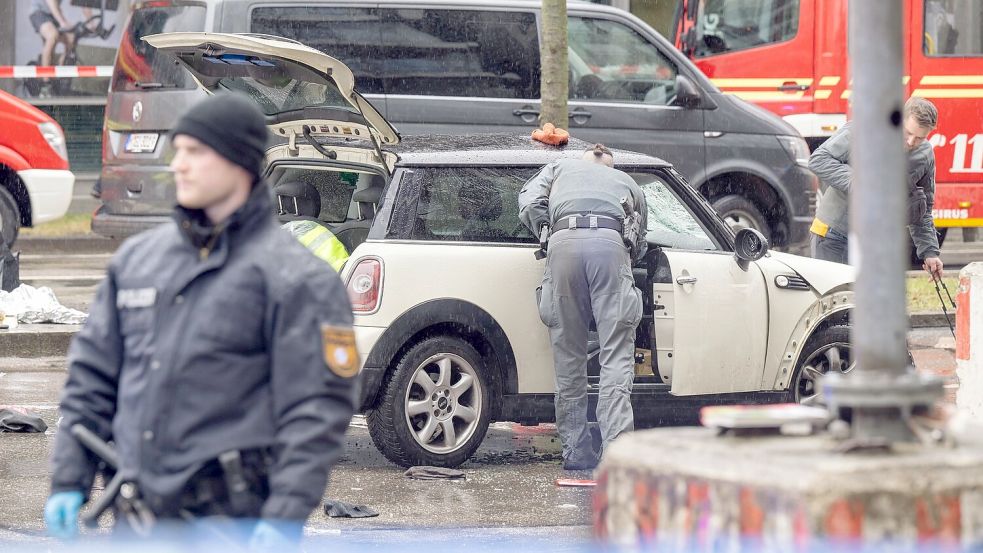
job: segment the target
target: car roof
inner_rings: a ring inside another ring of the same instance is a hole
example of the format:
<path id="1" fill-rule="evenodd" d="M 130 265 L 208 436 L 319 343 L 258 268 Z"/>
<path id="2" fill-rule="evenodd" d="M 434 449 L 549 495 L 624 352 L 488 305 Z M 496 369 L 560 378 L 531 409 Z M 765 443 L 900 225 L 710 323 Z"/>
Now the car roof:
<path id="1" fill-rule="evenodd" d="M 386 150 L 396 154 L 399 159 L 397 166 L 440 165 L 525 165 L 540 166 L 562 158 L 579 159 L 585 150 L 591 148 L 594 144 L 573 138 L 563 147 L 552 146 L 533 140 L 529 135 L 509 134 L 476 134 L 472 135 L 418 135 L 402 136 L 399 145 L 385 147 Z M 670 167 L 669 163 L 656 157 L 620 149 L 612 149 L 616 166 Z"/>
<path id="2" fill-rule="evenodd" d="M 378 5 L 420 5 L 429 7 L 453 6 L 510 8 L 541 9 L 541 0 L 375 0 L 370 3 L 366 3 L 366 7 L 374 7 Z M 200 3 L 215 5 L 232 3 L 245 4 L 297 4 L 297 0 L 199 0 Z M 618 9 L 584 0 L 569 0 L 570 7 L 589 9 L 593 11 L 616 12 Z M 309 0 L 301 5 L 307 6 L 326 5 L 334 4 L 351 5 L 350 0 Z M 158 0 L 141 0 L 133 5 L 135 9 L 147 4 L 152 5 Z"/>

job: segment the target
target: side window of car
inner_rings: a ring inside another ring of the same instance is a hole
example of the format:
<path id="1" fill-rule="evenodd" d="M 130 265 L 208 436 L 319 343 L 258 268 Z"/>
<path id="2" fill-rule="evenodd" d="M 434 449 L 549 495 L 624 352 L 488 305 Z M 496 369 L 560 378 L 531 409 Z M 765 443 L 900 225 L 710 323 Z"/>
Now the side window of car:
<path id="1" fill-rule="evenodd" d="M 525 182 L 535 174 L 537 168 L 479 167 L 461 167 L 457 168 L 436 168 L 423 170 L 414 186 L 407 189 L 417 189 L 418 197 L 415 212 L 415 220 L 410 223 L 412 239 L 423 240 L 507 243 L 535 243 L 536 239 L 519 220 L 517 199 L 519 191 Z"/>
<path id="2" fill-rule="evenodd" d="M 403 95 L 454 96 L 537 99 L 539 86 L 539 51 L 535 15 L 530 12 L 424 9 L 383 9 L 381 26 L 386 94 Z"/>
<path id="3" fill-rule="evenodd" d="M 568 27 L 569 42 L 568 47 L 570 70 L 569 95 L 571 99 L 638 103 L 654 105 L 668 105 L 674 97 L 676 67 L 656 46 L 636 31 L 621 23 L 612 20 L 582 17 L 570 17 Z"/>
<path id="4" fill-rule="evenodd" d="M 381 18 L 378 10 L 373 8 L 303 6 L 277 6 L 273 7 L 258 7 L 251 11 L 251 32 L 290 38 L 321 51 L 345 63 L 355 73 L 357 90 L 365 94 L 382 94 L 385 53 L 381 44 Z"/>
<path id="5" fill-rule="evenodd" d="M 646 200 L 647 214 L 647 238 L 650 243 L 665 247 L 692 250 L 716 250 L 717 246 L 691 209 L 675 194 L 667 183 L 668 175 L 645 172 L 631 172 L 630 175 L 642 190 Z"/>

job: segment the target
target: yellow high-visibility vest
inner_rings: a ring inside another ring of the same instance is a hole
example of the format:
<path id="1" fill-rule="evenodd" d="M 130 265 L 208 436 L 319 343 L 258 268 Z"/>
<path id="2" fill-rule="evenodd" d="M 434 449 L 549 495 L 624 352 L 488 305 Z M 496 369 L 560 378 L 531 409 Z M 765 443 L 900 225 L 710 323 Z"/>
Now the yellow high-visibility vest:
<path id="1" fill-rule="evenodd" d="M 315 255 L 328 263 L 334 269 L 339 272 L 349 257 L 349 254 L 342 243 L 324 226 L 314 221 L 306 220 L 299 220 L 286 223 L 282 227 L 287 230 Z"/>

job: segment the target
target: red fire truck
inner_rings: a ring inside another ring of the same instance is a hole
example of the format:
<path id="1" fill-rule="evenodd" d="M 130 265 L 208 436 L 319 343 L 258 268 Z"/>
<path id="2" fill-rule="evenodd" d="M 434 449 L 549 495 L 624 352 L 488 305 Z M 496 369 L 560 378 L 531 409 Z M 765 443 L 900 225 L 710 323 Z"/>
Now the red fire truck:
<path id="1" fill-rule="evenodd" d="M 679 0 L 673 29 L 676 45 L 700 67 L 722 91 L 740 96 L 778 114 L 800 131 L 813 149 L 847 121 L 851 91 L 848 62 L 848 0 Z M 953 227 L 974 229 L 963 236 L 972 240 L 976 228 L 983 226 L 983 0 L 903 0 L 905 33 L 904 60 L 906 94 L 929 98 L 939 109 L 939 128 L 929 137 L 935 148 L 937 164 L 937 186 L 934 216 L 940 230 Z"/>

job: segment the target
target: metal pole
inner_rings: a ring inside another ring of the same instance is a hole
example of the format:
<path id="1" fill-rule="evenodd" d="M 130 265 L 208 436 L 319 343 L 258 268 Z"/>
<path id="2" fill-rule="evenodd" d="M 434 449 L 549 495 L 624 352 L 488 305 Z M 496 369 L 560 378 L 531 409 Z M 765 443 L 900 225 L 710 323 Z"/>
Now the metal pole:
<path id="1" fill-rule="evenodd" d="M 877 445 L 915 439 L 908 420 L 913 410 L 929 406 L 942 393 L 941 380 L 918 376 L 907 362 L 906 336 L 908 328 L 906 309 L 905 274 L 907 240 L 905 229 L 907 164 L 902 135 L 902 0 L 851 0 L 849 6 L 853 115 L 850 162 L 854 174 L 850 195 L 850 249 L 859 265 L 855 291 L 856 308 L 853 314 L 852 345 L 857 365 L 855 371 L 843 378 L 830 377 L 824 380 L 824 395 L 835 414 L 846 406 L 852 414 L 852 437 L 859 442 Z"/>
<path id="2" fill-rule="evenodd" d="M 904 230 L 906 164 L 901 126 L 902 96 L 902 0 L 850 1 L 850 48 L 853 84 L 853 113 L 851 161 L 855 183 L 850 195 L 850 247 L 859 251 L 859 272 L 855 288 L 856 302 L 853 330 L 853 348 L 860 366 L 868 373 L 879 370 L 886 376 L 903 374 L 906 364 L 905 255 Z"/>

